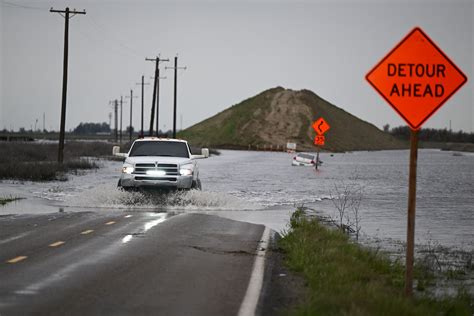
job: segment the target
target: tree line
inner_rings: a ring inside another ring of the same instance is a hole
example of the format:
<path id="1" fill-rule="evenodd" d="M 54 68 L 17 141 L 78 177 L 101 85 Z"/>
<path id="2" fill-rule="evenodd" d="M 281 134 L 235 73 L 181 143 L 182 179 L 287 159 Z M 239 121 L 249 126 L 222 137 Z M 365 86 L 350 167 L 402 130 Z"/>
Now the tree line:
<path id="1" fill-rule="evenodd" d="M 78 134 L 89 134 L 106 133 L 110 133 L 111 131 L 109 124 L 105 123 L 106 122 L 100 123 L 83 123 L 81 122 L 73 131 L 73 133 Z"/>
<path id="2" fill-rule="evenodd" d="M 461 130 L 456 132 L 446 128 L 442 129 L 426 128 L 422 128 L 419 132 L 418 137 L 420 141 L 441 142 L 470 143 L 474 143 L 474 133 L 468 133 Z M 410 140 L 410 128 L 407 126 L 400 126 L 391 128 L 388 124 L 383 126 L 384 131 L 389 133 L 395 137 L 405 140 Z"/>

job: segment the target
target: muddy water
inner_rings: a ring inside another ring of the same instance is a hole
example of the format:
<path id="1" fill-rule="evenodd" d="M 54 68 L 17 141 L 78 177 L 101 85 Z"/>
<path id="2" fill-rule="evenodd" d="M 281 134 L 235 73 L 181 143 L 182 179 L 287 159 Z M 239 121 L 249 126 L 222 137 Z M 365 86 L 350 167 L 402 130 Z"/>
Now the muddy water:
<path id="1" fill-rule="evenodd" d="M 323 153 L 321 157 L 324 163 L 319 171 L 306 167 L 291 167 L 292 155 L 283 153 L 233 151 L 222 151 L 222 155 L 199 161 L 203 190 L 165 195 L 155 195 L 122 192 L 116 189 L 121 163 L 101 160 L 102 169 L 71 177 L 68 182 L 24 183 L 6 181 L 0 182 L 0 195 L 14 195 L 27 198 L 0 208 L 0 214 L 21 213 L 36 213 L 89 210 L 106 212 L 124 209 L 142 211 L 202 212 L 245 221 L 264 224 L 278 231 L 285 230 L 291 212 L 300 204 L 313 209 L 319 214 L 336 217 L 335 208 L 330 197 L 335 194 L 335 185 L 356 184 L 363 188 L 363 197 L 360 209 L 362 232 L 365 237 L 399 241 L 405 240 L 409 151 L 358 152 L 332 155 Z M 455 155 L 451 152 L 443 152 L 435 150 L 419 150 L 416 232 L 417 243 L 435 242 L 445 246 L 474 250 L 474 154 Z"/>

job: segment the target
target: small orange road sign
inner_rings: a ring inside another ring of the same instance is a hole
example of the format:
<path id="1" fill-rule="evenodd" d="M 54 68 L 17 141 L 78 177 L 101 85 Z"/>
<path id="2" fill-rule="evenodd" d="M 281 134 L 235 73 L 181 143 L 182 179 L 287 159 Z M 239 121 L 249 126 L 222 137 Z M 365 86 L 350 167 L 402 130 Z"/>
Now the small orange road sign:
<path id="1" fill-rule="evenodd" d="M 463 73 L 419 27 L 413 30 L 366 75 L 366 79 L 409 125 L 411 129 L 418 130 L 427 119 L 438 109 L 468 80 Z"/>
<path id="2" fill-rule="evenodd" d="M 320 118 L 314 122 L 312 126 L 318 135 L 322 135 L 330 129 L 330 126 L 322 117 Z"/>
<path id="3" fill-rule="evenodd" d="M 325 144 L 325 137 L 322 135 L 317 135 L 314 140 L 315 145 L 322 146 L 326 145 Z"/>

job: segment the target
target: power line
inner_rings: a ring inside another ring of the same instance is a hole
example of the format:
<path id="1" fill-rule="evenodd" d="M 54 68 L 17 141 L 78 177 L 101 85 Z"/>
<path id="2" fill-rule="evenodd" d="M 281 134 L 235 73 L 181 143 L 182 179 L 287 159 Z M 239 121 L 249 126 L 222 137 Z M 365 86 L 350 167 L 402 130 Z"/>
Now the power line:
<path id="1" fill-rule="evenodd" d="M 107 40 L 107 36 L 108 37 L 113 39 L 109 39 L 109 41 L 112 41 L 123 49 L 127 50 L 128 52 L 136 57 L 141 57 L 141 54 L 140 54 L 134 49 L 126 45 L 117 37 L 110 32 L 103 26 L 98 23 L 92 16 L 88 16 L 93 25 L 95 29 L 99 30 L 105 37 Z"/>
<path id="2" fill-rule="evenodd" d="M 76 32 L 83 38 L 88 41 L 92 44 L 94 48 L 99 48 L 99 45 L 108 45 L 105 41 L 116 44 L 110 40 L 103 38 L 101 39 L 90 36 L 89 31 L 84 32 L 79 29 L 76 29 L 75 32 Z M 109 55 L 111 51 L 115 55 L 129 59 L 131 57 L 136 57 L 136 55 L 124 50 L 120 50 L 117 45 L 115 45 L 116 47 L 111 46 L 107 46 L 106 49 Z M 90 28 L 90 33 L 92 33 L 94 29 Z"/>
<path id="3" fill-rule="evenodd" d="M 46 11 L 50 9 L 47 7 L 36 7 L 23 5 L 9 2 L 8 1 L 0 0 L 0 4 L 1 4 L 4 6 L 15 8 L 26 9 L 31 10 Z"/>

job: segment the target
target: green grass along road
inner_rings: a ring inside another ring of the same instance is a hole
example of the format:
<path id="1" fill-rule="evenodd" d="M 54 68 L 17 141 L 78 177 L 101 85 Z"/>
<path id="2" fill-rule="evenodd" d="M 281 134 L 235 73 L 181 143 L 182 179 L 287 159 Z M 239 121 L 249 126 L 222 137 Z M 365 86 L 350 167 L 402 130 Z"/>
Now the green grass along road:
<path id="1" fill-rule="evenodd" d="M 294 315 L 468 315 L 474 315 L 474 299 L 462 291 L 454 298 L 435 299 L 418 294 L 414 299 L 407 298 L 403 295 L 404 285 L 404 267 L 391 261 L 382 254 L 365 248 L 351 241 L 348 236 L 338 230 L 325 227 L 315 219 L 307 219 L 302 210 L 298 210 L 292 215 L 290 230 L 282 239 L 279 244 L 285 255 L 288 268 L 302 275 L 306 283 L 306 296 L 302 299 L 303 304 L 294 308 L 289 314 Z M 417 271 L 416 277 L 420 281 L 427 275 L 423 271 Z"/>

